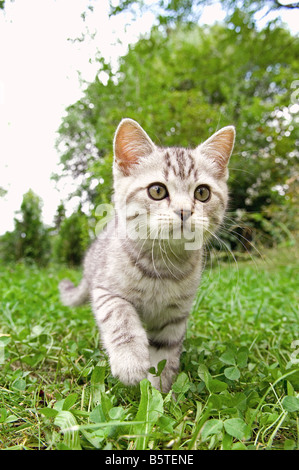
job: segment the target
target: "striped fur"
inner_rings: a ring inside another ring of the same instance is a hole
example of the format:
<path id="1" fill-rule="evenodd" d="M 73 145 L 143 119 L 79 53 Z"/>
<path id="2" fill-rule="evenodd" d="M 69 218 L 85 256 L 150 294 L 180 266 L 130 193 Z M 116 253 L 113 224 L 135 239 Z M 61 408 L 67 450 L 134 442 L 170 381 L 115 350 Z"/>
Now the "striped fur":
<path id="1" fill-rule="evenodd" d="M 84 276 L 78 287 L 74 287 L 70 281 L 65 280 L 60 284 L 61 298 L 66 305 L 78 305 L 89 297 L 100 332 L 102 342 L 109 356 L 112 374 L 120 379 L 125 384 L 134 385 L 147 376 L 155 387 L 168 391 L 179 368 L 179 360 L 186 329 L 188 316 L 201 278 L 203 245 L 222 222 L 228 198 L 227 185 L 227 164 L 234 144 L 234 127 L 228 127 L 221 130 L 195 149 L 173 148 L 157 148 L 144 131 L 135 121 L 124 119 L 117 130 L 114 142 L 115 159 L 114 164 L 114 193 L 116 218 L 109 223 L 87 252 L 84 263 Z M 151 200 L 147 188 L 154 183 L 161 183 L 168 189 L 167 197 L 161 200 Z M 195 189 L 200 185 L 208 185 L 211 195 L 207 202 L 201 202 L 194 197 Z M 149 368 L 158 364 L 162 359 L 167 359 L 161 378 L 149 374 Z M 188 214 L 188 220 L 183 219 L 182 214 Z"/>

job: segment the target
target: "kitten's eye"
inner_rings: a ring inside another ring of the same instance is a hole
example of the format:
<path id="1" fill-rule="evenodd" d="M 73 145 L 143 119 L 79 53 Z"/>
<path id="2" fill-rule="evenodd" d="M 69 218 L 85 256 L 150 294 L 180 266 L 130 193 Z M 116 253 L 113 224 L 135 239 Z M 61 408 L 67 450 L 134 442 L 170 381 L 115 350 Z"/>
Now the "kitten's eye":
<path id="1" fill-rule="evenodd" d="M 194 195 L 196 199 L 202 202 L 206 202 L 209 200 L 210 196 L 210 190 L 208 186 L 204 185 L 201 185 L 196 188 Z"/>
<path id="2" fill-rule="evenodd" d="M 151 198 L 155 200 L 161 200 L 168 196 L 168 192 L 166 188 L 163 184 L 159 183 L 157 183 L 150 185 L 148 188 L 148 193 Z"/>

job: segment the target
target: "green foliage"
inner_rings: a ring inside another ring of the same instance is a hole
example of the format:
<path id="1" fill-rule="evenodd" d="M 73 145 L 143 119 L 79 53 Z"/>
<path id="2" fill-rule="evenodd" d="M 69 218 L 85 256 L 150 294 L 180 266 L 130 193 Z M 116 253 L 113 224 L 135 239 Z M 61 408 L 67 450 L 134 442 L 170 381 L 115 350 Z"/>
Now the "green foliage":
<path id="1" fill-rule="evenodd" d="M 49 246 L 48 234 L 44 227 L 41 219 L 42 215 L 41 204 L 41 199 L 30 189 L 23 197 L 21 208 L 19 214 L 21 219 L 15 219 L 15 225 L 18 236 L 17 253 L 17 259 L 31 259 L 35 261 L 43 261 Z"/>
<path id="2" fill-rule="evenodd" d="M 227 13 L 233 11 L 237 8 L 241 8 L 252 15 L 266 8 L 267 13 L 273 10 L 288 9 L 299 9 L 299 2 L 293 2 L 285 3 L 278 0 L 161 0 L 151 1 L 150 5 L 142 0 L 120 0 L 116 6 L 111 5 L 110 14 L 115 15 L 128 11 L 134 12 L 138 11 L 140 14 L 149 8 L 154 11 L 160 24 L 168 24 L 174 21 L 196 22 L 203 11 L 204 7 L 216 3 L 220 3 Z"/>
<path id="3" fill-rule="evenodd" d="M 11 232 L 7 232 L 3 235 L 0 238 L 0 257 L 1 261 L 8 262 L 12 262 L 16 261 L 17 258 L 16 253 L 17 239 L 17 235 L 15 231 Z"/>
<path id="4" fill-rule="evenodd" d="M 136 416 L 135 420 L 141 422 L 140 426 L 135 426 L 133 432 L 137 433 L 140 437 L 136 441 L 136 450 L 146 450 L 148 447 L 148 443 L 154 426 L 157 422 L 159 418 L 163 413 L 163 399 L 161 393 L 157 390 L 150 387 L 149 381 L 145 379 L 140 384 L 140 394 L 141 392 L 139 407 Z"/>
<path id="5" fill-rule="evenodd" d="M 80 271 L 50 266 L 46 269 L 21 264 L 0 266 L 0 384 L 1 388 L 0 409 L 0 447 L 22 449 L 108 449 L 112 450 L 155 449 L 171 450 L 214 449 L 240 450 L 251 449 L 298 449 L 298 418 L 299 406 L 298 343 L 297 281 L 298 251 L 295 247 L 268 252 L 268 262 L 243 263 L 233 266 L 219 264 L 216 269 L 206 270 L 190 319 L 181 360 L 181 369 L 169 394 L 164 394 L 152 388 L 146 379 L 137 387 L 127 388 L 111 376 L 106 356 L 101 349 L 97 327 L 89 306 L 70 309 L 60 304 L 57 283 L 67 276 L 76 284 L 81 277 Z M 164 365 L 162 361 L 156 373 L 161 372 Z"/>
<path id="6" fill-rule="evenodd" d="M 79 210 L 73 213 L 70 217 L 60 220 L 60 225 L 58 234 L 55 238 L 53 245 L 53 256 L 56 261 L 75 266 L 80 264 L 90 242 L 88 217 L 79 209 Z"/>
<path id="7" fill-rule="evenodd" d="M 7 192 L 7 190 L 3 189 L 5 188 L 0 187 L 0 197 L 6 196 L 5 195 Z"/>
<path id="8" fill-rule="evenodd" d="M 66 214 L 65 206 L 64 205 L 62 201 L 58 206 L 57 209 L 56 213 L 54 217 L 54 229 L 58 231 L 63 221 L 65 220 Z"/>
<path id="9" fill-rule="evenodd" d="M 46 228 L 43 224 L 41 217 L 41 199 L 30 190 L 24 195 L 21 207 L 15 220 L 15 227 L 14 231 L 5 233 L 0 239 L 0 260 L 3 262 L 11 262 L 20 261 L 33 262 L 43 265 L 47 264 L 50 259 L 56 262 L 68 264 L 74 266 L 79 265 L 90 243 L 90 224 L 88 218 L 80 208 L 67 218 L 66 217 L 64 204 L 62 202 L 58 207 L 54 219 L 54 226 L 51 228 Z"/>
<path id="10" fill-rule="evenodd" d="M 18 216 L 15 220 L 15 230 L 12 232 L 8 232 L 0 239 L 0 252 L 2 260 L 13 261 L 23 260 L 36 262 L 40 264 L 44 264 L 49 260 L 50 248 L 49 233 L 43 224 L 42 219 L 42 203 L 40 198 L 30 189 L 24 196 Z"/>
<path id="11" fill-rule="evenodd" d="M 218 128 L 228 124 L 235 124 L 237 131 L 237 139 L 230 166 L 230 210 L 234 222 L 225 224 L 230 233 L 226 239 L 234 238 L 232 230 L 247 238 L 242 226 L 235 228 L 236 217 L 243 210 L 243 223 L 251 228 L 253 236 L 259 232 L 279 243 L 294 223 L 289 210 L 296 213 L 292 203 L 298 182 L 299 164 L 296 142 L 298 138 L 298 127 L 294 110 L 294 85 L 298 76 L 298 40 L 278 23 L 269 23 L 265 29 L 258 30 L 252 17 L 236 9 L 224 25 L 217 24 L 211 27 L 201 27 L 183 24 L 174 28 L 153 28 L 149 38 L 141 38 L 119 62 L 119 68 L 115 73 L 102 59 L 99 64 L 101 73 L 106 74 L 107 82 L 103 83 L 98 78 L 86 88 L 83 98 L 69 108 L 59 130 L 58 146 L 61 150 L 62 173 L 55 176 L 58 180 L 67 175 L 79 180 L 77 193 L 83 201 L 88 200 L 95 205 L 110 200 L 112 185 L 112 142 L 115 129 L 120 119 L 125 116 L 133 118 L 140 122 L 158 145 L 170 146 L 175 145 L 196 146 Z M 281 218 L 278 212 L 283 213 L 285 230 L 280 225 Z M 254 214 L 262 214 L 262 222 L 255 219 Z"/>

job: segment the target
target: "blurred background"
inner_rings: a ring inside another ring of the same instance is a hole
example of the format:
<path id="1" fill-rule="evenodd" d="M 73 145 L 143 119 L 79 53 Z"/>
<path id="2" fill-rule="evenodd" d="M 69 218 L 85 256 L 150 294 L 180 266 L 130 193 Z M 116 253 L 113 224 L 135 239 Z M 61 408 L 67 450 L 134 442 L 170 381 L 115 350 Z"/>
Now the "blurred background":
<path id="1" fill-rule="evenodd" d="M 6 0 L 0 3 L 0 259 L 5 262 L 25 259 L 44 264 L 52 260 L 74 265 L 79 264 L 86 248 L 94 236 L 98 204 L 110 202 L 112 185 L 112 146 L 113 134 L 121 118 L 130 117 L 138 121 L 157 144 L 164 146 L 196 146 L 219 128 L 232 123 L 237 128 L 237 139 L 230 165 L 230 206 L 220 237 L 222 241 L 213 247 L 218 256 L 226 257 L 228 249 L 241 257 L 252 256 L 257 249 L 294 244 L 298 227 L 299 171 L 298 133 L 299 89 L 299 2 L 283 0 L 256 0 L 112 0 Z"/>

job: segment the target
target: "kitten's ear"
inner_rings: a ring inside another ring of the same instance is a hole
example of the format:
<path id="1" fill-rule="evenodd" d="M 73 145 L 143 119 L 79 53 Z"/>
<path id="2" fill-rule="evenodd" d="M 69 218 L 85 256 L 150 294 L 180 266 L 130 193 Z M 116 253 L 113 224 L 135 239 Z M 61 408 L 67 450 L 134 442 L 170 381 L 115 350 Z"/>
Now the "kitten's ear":
<path id="1" fill-rule="evenodd" d="M 205 153 L 207 157 L 211 159 L 216 165 L 218 172 L 219 177 L 226 175 L 227 171 L 226 171 L 229 159 L 231 155 L 233 149 L 235 138 L 235 130 L 234 126 L 228 126 L 221 129 L 214 134 L 202 144 L 198 147 L 200 151 Z"/>
<path id="2" fill-rule="evenodd" d="M 116 131 L 114 139 L 114 151 L 115 161 L 125 176 L 128 175 L 132 166 L 133 165 L 138 163 L 139 159 L 147 156 L 152 153 L 155 148 L 155 146 L 147 134 L 137 122 L 131 119 L 126 118 L 121 121 Z"/>

